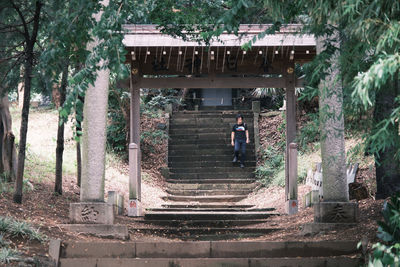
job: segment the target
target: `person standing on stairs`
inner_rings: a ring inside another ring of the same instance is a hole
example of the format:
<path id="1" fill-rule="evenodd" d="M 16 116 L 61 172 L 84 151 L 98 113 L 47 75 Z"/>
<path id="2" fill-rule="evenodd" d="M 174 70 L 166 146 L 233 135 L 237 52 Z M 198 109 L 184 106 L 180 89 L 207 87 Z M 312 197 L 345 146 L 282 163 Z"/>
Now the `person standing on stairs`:
<path id="1" fill-rule="evenodd" d="M 233 163 L 237 163 L 239 156 L 239 152 L 241 151 L 240 163 L 240 167 L 244 169 L 244 165 L 246 154 L 246 144 L 249 144 L 250 141 L 249 136 L 248 128 L 246 123 L 244 123 L 243 117 L 240 113 L 236 117 L 236 124 L 233 126 L 231 136 L 231 143 L 234 148 L 234 156 Z"/>

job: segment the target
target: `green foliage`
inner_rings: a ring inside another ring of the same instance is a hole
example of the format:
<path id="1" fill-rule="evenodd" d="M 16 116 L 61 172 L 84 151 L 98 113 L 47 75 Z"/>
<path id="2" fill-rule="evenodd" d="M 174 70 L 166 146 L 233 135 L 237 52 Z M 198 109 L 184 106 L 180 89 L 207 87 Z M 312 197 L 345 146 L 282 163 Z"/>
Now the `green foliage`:
<path id="1" fill-rule="evenodd" d="M 12 261 L 17 260 L 20 258 L 20 254 L 19 252 L 15 250 L 10 248 L 9 248 L 4 247 L 0 248 L 0 263 L 7 264 L 11 262 Z"/>
<path id="2" fill-rule="evenodd" d="M 256 168 L 256 176 L 261 183 L 265 186 L 268 186 L 272 184 L 282 186 L 280 179 L 275 180 L 275 176 L 284 168 L 284 155 L 282 151 L 276 148 L 270 146 L 266 149 L 261 151 L 261 156 L 264 163 Z M 283 183 L 284 186 L 284 180 Z"/>
<path id="3" fill-rule="evenodd" d="M 162 130 L 157 130 L 153 131 L 144 131 L 142 132 L 140 137 L 142 146 L 143 146 L 144 151 L 148 151 L 153 153 L 155 151 L 154 146 L 163 142 L 163 140 L 168 139 L 168 135 Z"/>
<path id="4" fill-rule="evenodd" d="M 305 124 L 300 128 L 300 132 L 297 138 L 299 146 L 300 151 L 305 151 L 308 149 L 308 145 L 315 142 L 319 140 L 319 118 L 317 113 L 311 113 L 306 115 L 308 118 Z"/>
<path id="5" fill-rule="evenodd" d="M 381 242 L 375 243 L 372 247 L 373 251 L 372 258 L 370 258 L 368 266 L 400 266 L 400 195 L 399 193 L 391 197 L 390 202 L 384 202 L 383 215 L 384 221 L 377 222 L 379 226 L 378 231 L 378 236 L 385 244 L 379 243 Z"/>
<path id="6" fill-rule="evenodd" d="M 0 248 L 5 247 L 7 247 L 10 243 L 10 242 L 4 239 L 3 235 L 0 234 Z"/>
<path id="7" fill-rule="evenodd" d="M 391 197 L 390 202 L 385 202 L 383 209 L 383 215 L 384 221 L 378 222 L 379 227 L 378 230 L 378 237 L 386 242 L 396 243 L 400 243 L 400 194 L 396 194 L 396 195 Z"/>
<path id="8" fill-rule="evenodd" d="M 16 237 L 27 238 L 31 240 L 36 240 L 40 242 L 46 241 L 47 237 L 39 232 L 39 230 L 33 228 L 29 223 L 15 220 L 9 217 L 6 217 L 0 216 L 0 234 L 1 234 L 5 236 Z"/>

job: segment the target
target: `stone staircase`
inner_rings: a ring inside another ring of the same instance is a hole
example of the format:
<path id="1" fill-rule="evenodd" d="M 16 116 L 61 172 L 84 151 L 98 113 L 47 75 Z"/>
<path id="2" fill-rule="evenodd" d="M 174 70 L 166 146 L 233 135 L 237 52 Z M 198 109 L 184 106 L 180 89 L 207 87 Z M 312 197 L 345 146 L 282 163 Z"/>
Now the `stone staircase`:
<path id="1" fill-rule="evenodd" d="M 172 267 L 223 266 L 237 267 L 242 266 L 256 267 L 267 266 L 281 267 L 300 266 L 314 267 L 321 266 L 331 267 L 342 266 L 362 266 L 362 257 L 360 252 L 357 248 L 357 241 L 326 241 L 304 242 L 230 241 L 165 242 L 156 241 L 146 242 L 141 241 L 135 242 L 75 242 L 65 243 L 50 241 L 49 256 L 61 267 L 123 267 L 133 266 Z"/>
<path id="2" fill-rule="evenodd" d="M 236 203 L 246 197 L 256 188 L 255 177 L 255 169 L 256 163 L 254 142 L 253 113 L 249 111 L 240 111 L 249 128 L 250 142 L 247 146 L 245 168 L 241 169 L 239 163 L 233 164 L 233 149 L 230 143 L 231 130 L 235 121 L 235 117 L 238 111 L 225 111 L 207 110 L 205 111 L 187 111 L 174 113 L 170 120 L 168 161 L 170 173 L 167 182 L 167 196 L 163 199 L 167 202 L 160 208 L 148 209 L 145 213 L 145 222 L 154 225 L 168 225 L 175 228 L 162 231 L 177 232 L 182 231 L 206 235 L 213 235 L 217 231 L 222 239 L 222 234 L 227 233 L 234 235 L 239 233 L 249 235 L 258 236 L 269 232 L 273 229 L 260 227 L 248 228 L 242 228 L 246 225 L 263 224 L 272 214 L 273 209 L 257 209 L 250 205 L 240 205 Z"/>

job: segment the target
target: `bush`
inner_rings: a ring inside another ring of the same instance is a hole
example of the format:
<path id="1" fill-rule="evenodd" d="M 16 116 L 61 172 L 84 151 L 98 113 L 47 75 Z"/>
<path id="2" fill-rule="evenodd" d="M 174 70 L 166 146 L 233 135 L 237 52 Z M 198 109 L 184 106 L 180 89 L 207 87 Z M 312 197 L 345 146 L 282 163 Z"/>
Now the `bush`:
<path id="1" fill-rule="evenodd" d="M 259 180 L 264 186 L 268 186 L 272 184 L 276 185 L 280 185 L 279 179 L 273 179 L 284 167 L 284 155 L 282 151 L 271 146 L 266 149 L 261 151 L 261 156 L 263 161 L 263 165 L 256 167 L 256 176 Z M 283 180 L 283 186 L 284 184 L 284 178 Z"/>
<path id="2" fill-rule="evenodd" d="M 372 256 L 369 261 L 369 266 L 400 266 L 400 195 L 398 192 L 395 196 L 391 197 L 390 202 L 385 202 L 383 209 L 383 215 L 384 221 L 378 222 L 379 227 L 377 236 L 387 244 L 383 244 L 379 242 L 373 245 L 374 250 Z"/>

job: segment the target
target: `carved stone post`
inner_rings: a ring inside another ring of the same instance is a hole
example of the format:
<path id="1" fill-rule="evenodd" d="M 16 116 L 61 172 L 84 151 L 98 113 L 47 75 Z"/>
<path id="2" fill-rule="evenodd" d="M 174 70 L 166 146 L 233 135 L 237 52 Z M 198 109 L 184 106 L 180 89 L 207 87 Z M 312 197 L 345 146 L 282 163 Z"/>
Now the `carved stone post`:
<path id="1" fill-rule="evenodd" d="M 332 223 L 343 223 L 356 222 L 358 214 L 358 207 L 356 203 L 349 202 L 349 197 L 346 171 L 344 133 L 343 98 L 343 91 L 338 60 L 340 52 L 338 49 L 330 61 L 330 66 L 324 80 L 320 82 L 319 103 L 321 138 L 321 149 L 323 185 L 323 202 L 315 204 L 315 222 Z M 321 51 L 323 47 L 321 40 L 317 44 L 317 53 Z M 337 40 L 340 36 L 337 32 Z M 339 47 L 339 41 L 336 45 Z"/>
<path id="2" fill-rule="evenodd" d="M 294 62 L 287 62 L 283 71 L 286 77 L 286 142 L 285 165 L 285 191 L 286 209 L 289 214 L 296 213 L 298 208 L 297 194 L 295 200 L 291 194 L 294 188 L 290 186 L 292 181 L 297 178 L 297 148 L 295 154 L 296 160 L 295 164 L 291 164 L 290 161 L 291 157 L 289 157 L 290 149 L 290 144 L 295 142 L 296 136 L 296 104 L 295 87 L 295 83 Z M 296 167 L 293 171 L 296 178 L 290 177 L 292 173 L 291 174 L 289 170 L 296 164 Z M 295 190 L 297 193 L 297 180 L 295 184 L 292 183 L 296 188 Z"/>
<path id="3" fill-rule="evenodd" d="M 70 206 L 70 218 L 73 223 L 85 222 L 85 223 L 108 224 L 113 224 L 114 220 L 113 206 L 104 202 L 105 163 L 106 145 L 106 129 L 108 102 L 109 69 L 102 69 L 97 72 L 97 77 L 94 86 L 90 85 L 87 90 L 85 98 L 84 107 L 83 135 L 82 140 L 82 175 L 80 195 L 80 203 L 72 203 Z M 93 42 L 87 45 L 89 49 L 93 49 L 100 41 L 96 38 Z M 101 19 L 102 11 L 95 15 L 96 22 Z M 103 6 L 108 6 L 108 0 L 102 2 Z M 105 62 L 100 62 L 101 66 Z"/>

